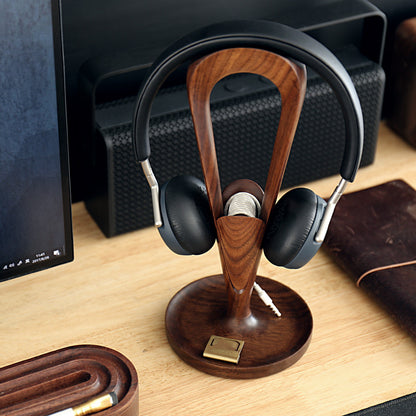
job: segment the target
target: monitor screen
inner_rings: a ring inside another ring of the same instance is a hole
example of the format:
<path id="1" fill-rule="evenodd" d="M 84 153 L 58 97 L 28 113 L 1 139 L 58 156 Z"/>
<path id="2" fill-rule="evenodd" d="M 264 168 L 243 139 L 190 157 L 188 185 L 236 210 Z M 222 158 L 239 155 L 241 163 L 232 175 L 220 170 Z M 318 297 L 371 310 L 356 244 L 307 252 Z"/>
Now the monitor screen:
<path id="1" fill-rule="evenodd" d="M 58 0 L 0 0 L 0 281 L 36 271 L 72 260 L 73 254 L 69 184 L 62 46 L 60 16 L 60 5 Z"/>

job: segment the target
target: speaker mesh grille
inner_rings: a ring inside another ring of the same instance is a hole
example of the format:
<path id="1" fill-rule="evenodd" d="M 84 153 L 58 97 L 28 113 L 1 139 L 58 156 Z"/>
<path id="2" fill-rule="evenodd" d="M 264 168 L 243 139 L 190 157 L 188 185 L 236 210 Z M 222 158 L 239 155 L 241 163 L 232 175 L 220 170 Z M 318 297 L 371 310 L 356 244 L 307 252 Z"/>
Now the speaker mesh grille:
<path id="1" fill-rule="evenodd" d="M 228 101 L 213 105 L 211 110 L 220 172 L 223 187 L 236 179 L 246 178 L 254 180 L 264 187 L 280 113 L 281 103 L 278 91 L 272 88 L 263 92 L 249 95 L 241 99 Z M 339 173 L 344 145 L 344 123 L 340 107 L 330 87 L 316 77 L 309 83 L 302 112 L 284 178 L 283 187 L 293 186 Z M 107 207 L 100 208 L 108 211 L 108 224 L 101 223 L 92 203 L 85 203 L 107 236 L 116 235 L 151 225 L 153 221 L 150 192 L 141 170 L 134 159 L 131 141 L 130 124 L 100 131 L 108 149 L 107 162 Z M 152 152 L 152 166 L 161 184 L 177 174 L 190 174 L 202 178 L 198 152 L 189 110 L 151 118 L 150 133 Z M 364 150 L 361 166 L 371 164 L 374 158 L 384 83 L 384 74 L 376 64 L 371 63 L 362 68 L 351 70 L 350 74 L 360 99 L 364 114 L 365 136 Z"/>

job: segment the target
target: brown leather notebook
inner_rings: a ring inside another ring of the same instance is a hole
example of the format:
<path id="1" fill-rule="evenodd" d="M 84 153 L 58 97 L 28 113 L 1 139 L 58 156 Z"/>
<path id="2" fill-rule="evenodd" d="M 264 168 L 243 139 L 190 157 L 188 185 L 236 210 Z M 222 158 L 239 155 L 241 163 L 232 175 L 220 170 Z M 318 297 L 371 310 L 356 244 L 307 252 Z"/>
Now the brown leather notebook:
<path id="1" fill-rule="evenodd" d="M 416 191 L 402 180 L 395 180 L 371 188 L 344 195 L 338 204 L 324 243 L 325 248 L 342 268 L 353 278 L 357 285 L 379 302 L 412 336 L 416 339 Z"/>

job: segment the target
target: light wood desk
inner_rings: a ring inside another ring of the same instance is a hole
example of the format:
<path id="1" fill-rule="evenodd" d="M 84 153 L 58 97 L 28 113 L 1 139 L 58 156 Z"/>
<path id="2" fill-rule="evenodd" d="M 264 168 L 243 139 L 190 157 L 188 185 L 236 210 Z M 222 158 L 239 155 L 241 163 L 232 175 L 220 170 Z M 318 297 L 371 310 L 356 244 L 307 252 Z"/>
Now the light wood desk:
<path id="1" fill-rule="evenodd" d="M 99 344 L 118 350 L 133 362 L 139 374 L 140 416 L 172 415 L 214 416 L 225 415 L 341 415 L 416 391 L 416 343 L 382 310 L 368 299 L 331 260 L 322 250 L 308 265 L 299 270 L 291 271 L 274 267 L 263 258 L 258 274 L 278 280 L 294 289 L 307 301 L 314 318 L 314 328 L 311 345 L 304 356 L 291 368 L 269 377 L 252 380 L 231 380 L 218 378 L 199 372 L 181 361 L 170 348 L 164 333 L 164 311 L 171 297 L 186 284 L 196 279 L 221 272 L 217 247 L 203 256 L 185 257 L 174 255 L 164 246 L 155 229 L 151 228 L 110 239 L 105 239 L 80 202 L 73 206 L 75 250 L 76 261 L 49 270 L 0 283 L 0 367 L 66 346 L 80 344 Z M 361 170 L 348 191 L 357 190 L 397 178 L 403 178 L 416 189 L 416 150 L 398 138 L 382 124 L 375 164 Z M 330 194 L 338 179 L 330 178 L 307 185 L 324 198 Z"/>

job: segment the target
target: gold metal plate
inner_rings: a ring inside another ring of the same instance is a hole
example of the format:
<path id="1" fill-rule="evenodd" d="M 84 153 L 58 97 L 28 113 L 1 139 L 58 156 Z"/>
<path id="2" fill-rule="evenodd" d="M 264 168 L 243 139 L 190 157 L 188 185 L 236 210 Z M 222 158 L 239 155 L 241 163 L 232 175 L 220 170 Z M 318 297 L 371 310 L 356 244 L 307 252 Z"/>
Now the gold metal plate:
<path id="1" fill-rule="evenodd" d="M 206 358 L 210 358 L 214 359 L 233 363 L 238 364 L 240 357 L 240 355 L 244 345 L 244 341 L 212 335 L 209 340 L 204 351 L 203 356 Z"/>

